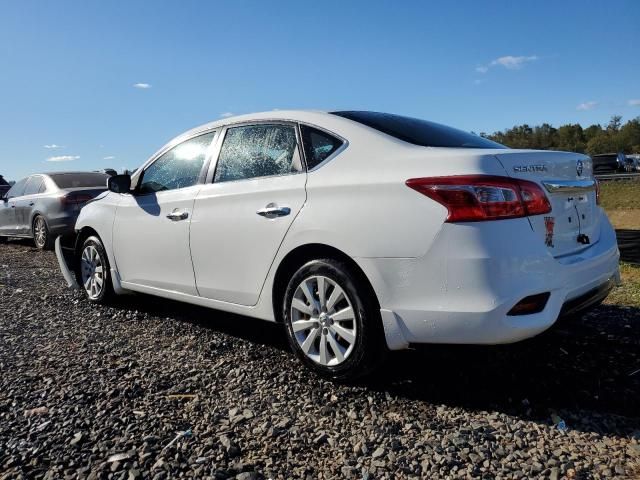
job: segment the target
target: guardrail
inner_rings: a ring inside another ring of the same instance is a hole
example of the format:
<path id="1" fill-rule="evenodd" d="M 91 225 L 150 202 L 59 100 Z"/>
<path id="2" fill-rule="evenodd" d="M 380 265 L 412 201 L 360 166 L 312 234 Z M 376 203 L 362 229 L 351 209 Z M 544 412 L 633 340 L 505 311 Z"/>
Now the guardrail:
<path id="1" fill-rule="evenodd" d="M 618 173 L 614 174 L 596 175 L 594 177 L 600 181 L 605 181 L 628 180 L 640 180 L 640 173 Z"/>

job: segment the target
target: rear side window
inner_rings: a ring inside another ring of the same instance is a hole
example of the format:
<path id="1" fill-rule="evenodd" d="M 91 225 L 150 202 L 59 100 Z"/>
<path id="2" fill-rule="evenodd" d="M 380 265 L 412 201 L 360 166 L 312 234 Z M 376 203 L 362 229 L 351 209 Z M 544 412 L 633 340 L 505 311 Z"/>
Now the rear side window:
<path id="1" fill-rule="evenodd" d="M 75 173 L 55 174 L 51 174 L 50 177 L 58 187 L 62 189 L 71 188 L 106 187 L 106 183 L 109 176 L 102 173 L 96 173 L 88 172 L 86 173 Z"/>
<path id="2" fill-rule="evenodd" d="M 308 169 L 310 170 L 317 166 L 339 149 L 343 145 L 343 141 L 323 131 L 305 125 L 301 125 L 302 140 Z"/>
<path id="3" fill-rule="evenodd" d="M 24 178 L 16 182 L 7 193 L 7 198 L 11 198 L 16 197 L 23 195 L 23 194 L 28 178 Z"/>
<path id="4" fill-rule="evenodd" d="M 219 155 L 214 179 L 215 183 L 269 176 L 284 175 L 302 171 L 302 167 L 297 149 L 297 141 L 294 127 L 287 125 L 262 125 L 241 126 L 228 129 Z"/>
<path id="5" fill-rule="evenodd" d="M 360 123 L 401 140 L 416 145 L 430 147 L 471 148 L 483 148 L 487 149 L 506 148 L 502 145 L 479 136 L 443 125 L 419 119 L 391 114 L 363 111 L 341 111 L 331 113 Z"/>
<path id="6" fill-rule="evenodd" d="M 43 182 L 43 177 L 39 176 L 34 176 L 30 177 L 25 188 L 24 195 L 30 195 L 39 193 L 41 186 Z"/>
<path id="7" fill-rule="evenodd" d="M 197 183 L 205 162 L 207 151 L 215 135 L 215 131 L 188 140 L 176 146 L 155 160 L 143 173 L 138 189 L 139 193 L 144 194 L 189 187 Z"/>

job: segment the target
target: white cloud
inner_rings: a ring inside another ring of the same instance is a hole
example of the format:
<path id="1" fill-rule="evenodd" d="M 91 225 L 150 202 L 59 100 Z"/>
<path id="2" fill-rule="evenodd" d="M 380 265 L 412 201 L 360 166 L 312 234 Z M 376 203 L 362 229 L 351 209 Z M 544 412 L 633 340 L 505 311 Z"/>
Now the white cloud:
<path id="1" fill-rule="evenodd" d="M 103 160 L 112 160 L 116 158 L 115 156 L 107 156 L 103 157 Z"/>
<path id="2" fill-rule="evenodd" d="M 57 149 L 64 148 L 63 146 L 55 144 L 49 144 L 42 146 L 46 149 Z"/>
<path id="3" fill-rule="evenodd" d="M 534 55 L 532 56 L 504 56 L 494 60 L 491 62 L 491 66 L 495 66 L 499 65 L 504 67 L 508 69 L 518 69 L 522 67 L 525 63 L 534 61 L 538 60 L 538 56 Z"/>
<path id="4" fill-rule="evenodd" d="M 640 99 L 632 99 L 628 101 L 629 106 L 640 106 Z"/>
<path id="5" fill-rule="evenodd" d="M 62 155 L 64 156 L 55 156 L 47 158 L 46 161 L 51 162 L 58 162 L 71 161 L 76 160 L 80 158 L 80 156 L 66 155 Z"/>
<path id="6" fill-rule="evenodd" d="M 488 72 L 490 68 L 500 66 L 510 70 L 516 70 L 522 68 L 527 63 L 533 62 L 539 59 L 538 55 L 524 56 L 513 56 L 509 55 L 496 58 L 487 64 L 476 67 L 476 72 L 484 74 Z"/>
<path id="7" fill-rule="evenodd" d="M 234 113 L 230 112 L 225 112 L 220 114 L 220 117 L 225 118 L 231 117 L 234 116 Z"/>
<path id="8" fill-rule="evenodd" d="M 133 84 L 133 87 L 139 89 L 147 89 L 151 88 L 151 84 L 145 83 L 137 83 Z"/>
<path id="9" fill-rule="evenodd" d="M 584 102 L 579 104 L 576 108 L 576 110 L 581 111 L 585 111 L 594 109 L 598 104 L 598 102 L 594 101 L 587 101 L 589 102 Z"/>

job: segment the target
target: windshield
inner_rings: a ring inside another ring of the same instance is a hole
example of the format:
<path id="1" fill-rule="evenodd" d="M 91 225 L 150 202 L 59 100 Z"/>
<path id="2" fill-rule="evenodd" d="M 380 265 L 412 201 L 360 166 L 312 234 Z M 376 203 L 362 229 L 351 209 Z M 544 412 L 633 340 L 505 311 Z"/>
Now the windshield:
<path id="1" fill-rule="evenodd" d="M 60 189 L 87 187 L 104 187 L 106 190 L 107 180 L 110 176 L 103 173 L 92 173 L 89 172 L 85 173 L 76 173 L 54 174 L 50 175 L 50 177 Z"/>
<path id="2" fill-rule="evenodd" d="M 508 148 L 500 144 L 474 134 L 425 120 L 391 114 L 365 111 L 340 111 L 331 113 L 357 122 L 409 143 L 421 146 L 432 147 L 465 148 L 482 148 L 487 149 Z"/>

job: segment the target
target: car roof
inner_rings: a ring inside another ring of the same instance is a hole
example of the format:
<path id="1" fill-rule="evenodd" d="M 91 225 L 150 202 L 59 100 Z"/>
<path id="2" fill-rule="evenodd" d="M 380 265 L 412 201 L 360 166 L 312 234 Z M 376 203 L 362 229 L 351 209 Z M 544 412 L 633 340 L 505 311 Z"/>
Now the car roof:
<path id="1" fill-rule="evenodd" d="M 291 121 L 313 123 L 326 121 L 336 117 L 327 111 L 313 110 L 273 110 L 232 116 L 209 122 L 201 125 L 181 134 L 180 137 L 185 136 L 189 136 L 200 131 L 221 127 L 231 124 L 252 121 L 266 121 L 270 120 L 279 121 Z"/>
<path id="2" fill-rule="evenodd" d="M 36 173 L 29 175 L 44 175 L 48 176 L 55 175 L 65 175 L 82 174 L 86 174 L 90 173 L 93 174 L 97 174 L 108 175 L 103 172 L 87 171 L 64 171 L 60 172 L 44 172 Z"/>

